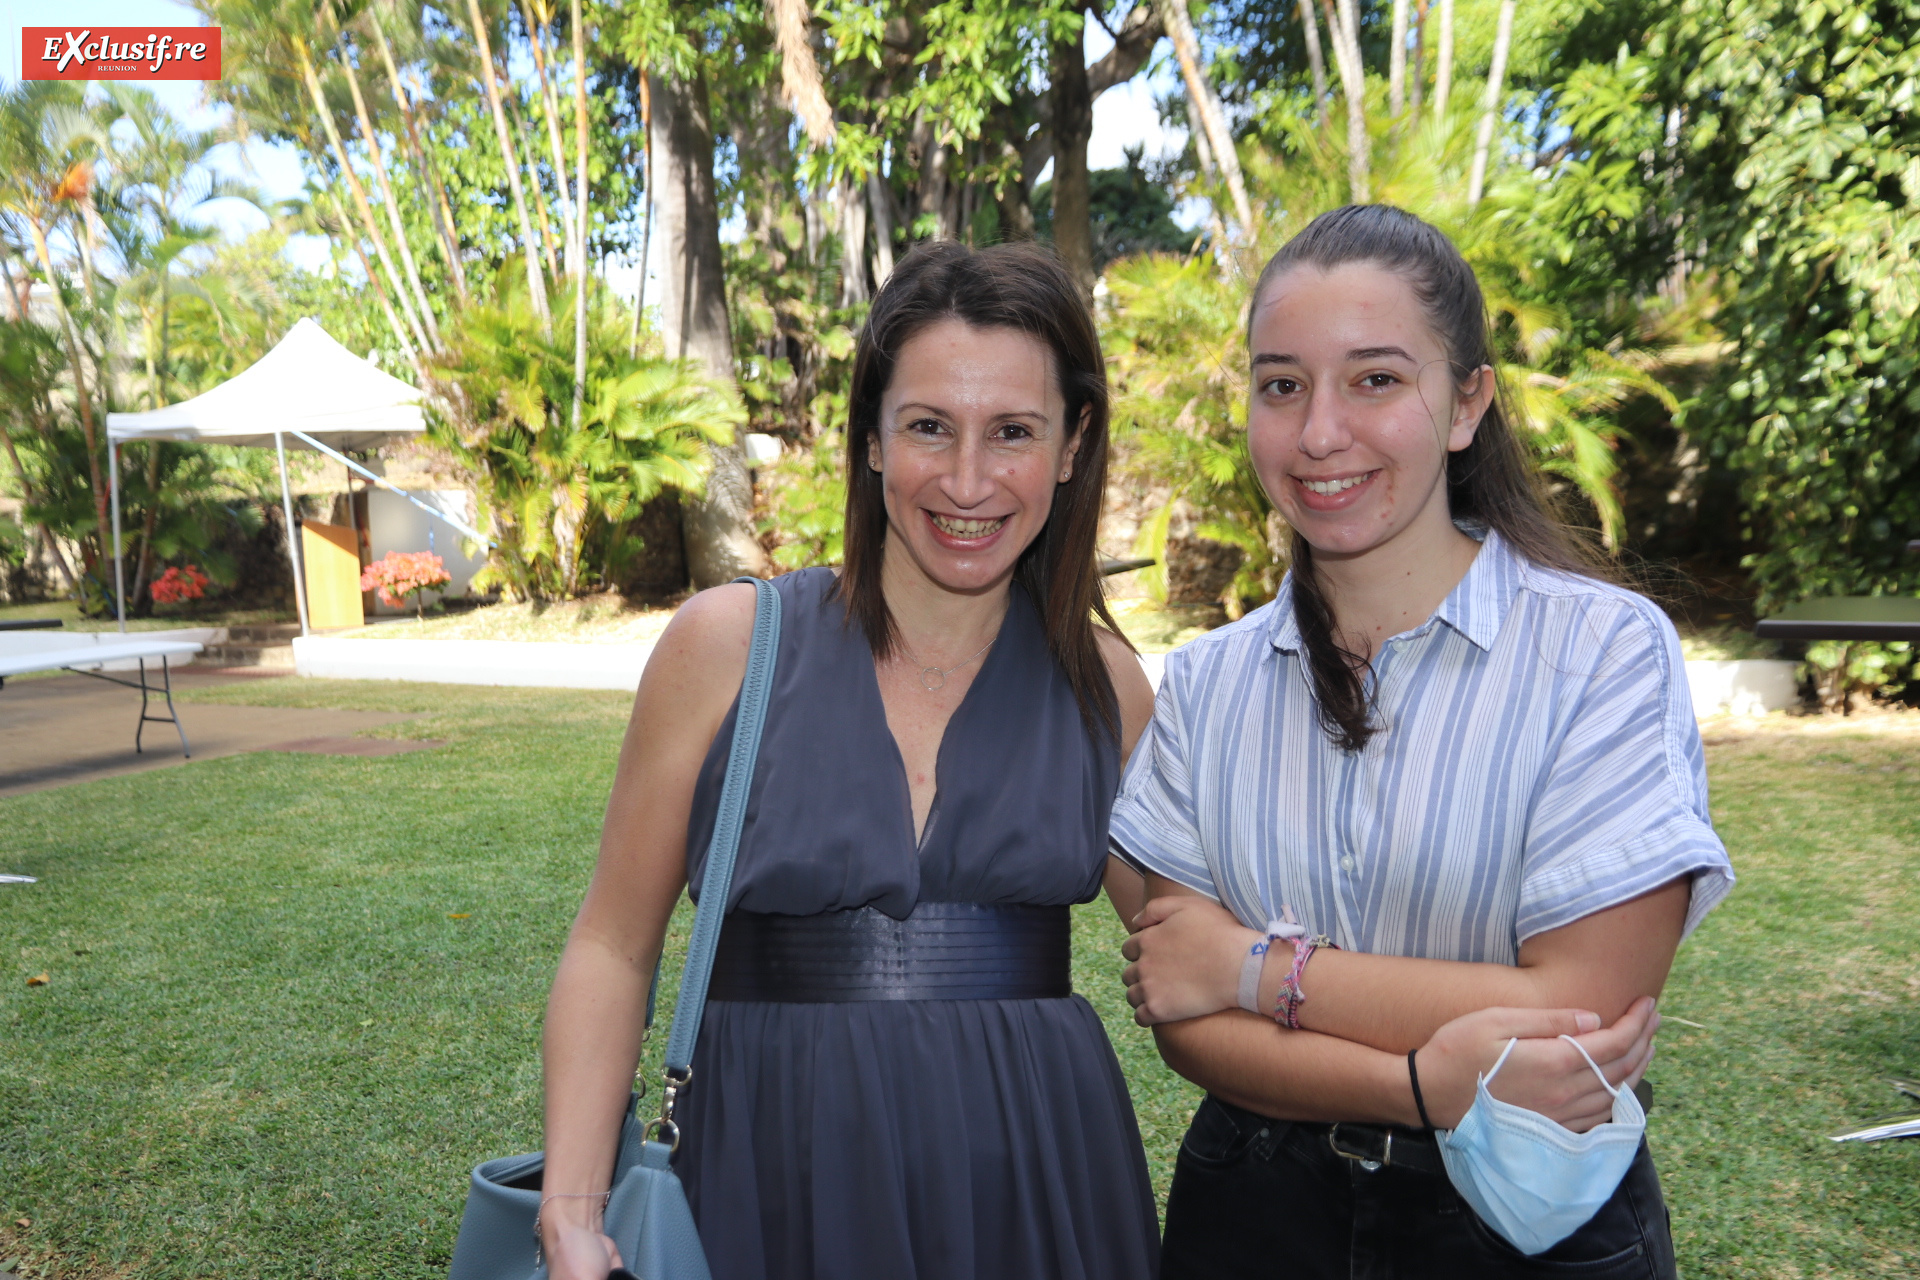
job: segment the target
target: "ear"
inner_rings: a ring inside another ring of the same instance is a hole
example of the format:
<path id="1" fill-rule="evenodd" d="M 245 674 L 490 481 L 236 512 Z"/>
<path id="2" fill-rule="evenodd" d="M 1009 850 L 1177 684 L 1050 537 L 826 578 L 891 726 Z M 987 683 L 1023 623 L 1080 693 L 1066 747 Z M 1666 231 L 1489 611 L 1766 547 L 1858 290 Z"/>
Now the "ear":
<path id="1" fill-rule="evenodd" d="M 883 469 L 881 444 L 878 431 L 871 431 L 867 437 L 867 464 L 872 471 L 880 473 Z"/>
<path id="2" fill-rule="evenodd" d="M 1086 431 L 1091 419 L 1091 406 L 1084 406 L 1079 420 L 1067 441 L 1063 454 L 1059 483 L 1065 483 L 1071 479 L 1078 451 L 1086 436 Z"/>
<path id="3" fill-rule="evenodd" d="M 1482 365 L 1472 373 L 1458 392 L 1452 420 L 1449 429 L 1446 446 L 1448 452 L 1455 452 L 1465 449 L 1471 444 L 1484 417 L 1493 402 L 1497 386 L 1497 376 L 1492 366 Z"/>

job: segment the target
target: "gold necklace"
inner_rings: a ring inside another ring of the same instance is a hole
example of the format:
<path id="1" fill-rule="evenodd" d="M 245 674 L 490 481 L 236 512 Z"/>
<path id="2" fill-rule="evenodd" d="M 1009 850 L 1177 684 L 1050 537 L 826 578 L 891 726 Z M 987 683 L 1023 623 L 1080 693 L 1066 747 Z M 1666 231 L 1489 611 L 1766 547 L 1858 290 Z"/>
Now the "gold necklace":
<path id="1" fill-rule="evenodd" d="M 944 669 L 920 664 L 920 660 L 903 643 L 902 648 L 906 651 L 906 655 L 914 664 L 922 666 L 918 677 L 924 689 L 930 693 L 940 691 L 944 686 L 948 676 L 973 662 L 988 650 L 997 639 L 997 635 L 978 651 L 954 666 Z"/>

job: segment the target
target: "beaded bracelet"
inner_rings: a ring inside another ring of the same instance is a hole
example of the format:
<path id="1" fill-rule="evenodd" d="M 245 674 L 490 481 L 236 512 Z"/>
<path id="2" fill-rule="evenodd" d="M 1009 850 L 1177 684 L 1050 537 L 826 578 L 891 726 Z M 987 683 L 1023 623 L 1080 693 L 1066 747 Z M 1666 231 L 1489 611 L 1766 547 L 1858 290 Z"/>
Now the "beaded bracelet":
<path id="1" fill-rule="evenodd" d="M 1295 941 L 1293 962 L 1290 971 L 1280 984 L 1272 1017 L 1278 1022 L 1292 1029 L 1300 1029 L 1297 1011 L 1306 998 L 1300 981 L 1307 962 L 1318 948 L 1339 949 L 1326 934 Z"/>
<path id="2" fill-rule="evenodd" d="M 1238 1006 L 1254 1013 L 1263 1013 L 1258 1000 L 1258 987 L 1264 969 L 1265 959 L 1273 943 L 1280 939 L 1296 939 L 1305 935 L 1306 929 L 1291 920 L 1291 908 L 1283 908 L 1289 919 L 1270 920 L 1267 925 L 1265 935 L 1253 945 L 1243 962 L 1238 988 Z"/>

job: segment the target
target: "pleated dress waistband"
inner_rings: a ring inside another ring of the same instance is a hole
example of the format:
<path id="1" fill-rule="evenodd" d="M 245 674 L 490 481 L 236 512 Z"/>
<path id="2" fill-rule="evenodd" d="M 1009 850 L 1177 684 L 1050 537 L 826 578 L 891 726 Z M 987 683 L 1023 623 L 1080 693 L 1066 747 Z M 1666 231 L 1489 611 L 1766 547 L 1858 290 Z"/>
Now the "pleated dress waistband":
<path id="1" fill-rule="evenodd" d="M 901 920 L 870 907 L 797 917 L 736 910 L 726 918 L 718 944 L 708 1000 L 806 1003 L 1063 998 L 1072 995 L 1069 909 L 1065 906 L 1003 905 L 957 902 L 925 902 Z"/>

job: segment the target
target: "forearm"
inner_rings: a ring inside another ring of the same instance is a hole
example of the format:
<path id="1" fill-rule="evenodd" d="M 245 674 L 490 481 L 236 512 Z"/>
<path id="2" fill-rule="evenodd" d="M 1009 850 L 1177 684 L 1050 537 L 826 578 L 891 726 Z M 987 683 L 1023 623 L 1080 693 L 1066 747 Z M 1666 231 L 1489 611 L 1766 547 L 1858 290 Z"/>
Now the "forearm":
<path id="1" fill-rule="evenodd" d="M 1438 1028 L 1464 1014 L 1491 1007 L 1524 1008 L 1583 1007 L 1571 992 L 1557 992 L 1551 975 L 1507 965 L 1442 961 L 1317 949 L 1302 974 L 1301 987 L 1306 997 L 1295 1013 L 1302 1028 L 1399 1056 L 1427 1042 Z M 1272 1008 L 1293 954 L 1289 948 L 1278 945 L 1264 972 L 1261 989 L 1264 1008 Z M 1624 1010 L 1595 1010 L 1610 1020 Z"/>
<path id="2" fill-rule="evenodd" d="M 1392 1054 L 1329 1035 L 1281 1028 L 1268 1019 L 1236 1009 L 1153 1028 L 1163 1060 L 1177 1073 L 1227 1101 L 1278 1120 L 1345 1121 L 1418 1125 L 1404 1053 Z"/>
<path id="3" fill-rule="evenodd" d="M 599 1193 L 609 1188 L 620 1126 L 644 1039 L 644 1014 L 653 958 L 626 957 L 600 940 L 576 930 L 564 953 L 550 995 L 544 1035 L 546 1193 Z M 591 1199 L 571 1198 L 551 1205 L 546 1220 L 587 1222 L 590 1210 L 597 1222 L 598 1204 Z"/>

